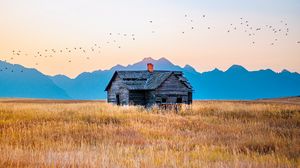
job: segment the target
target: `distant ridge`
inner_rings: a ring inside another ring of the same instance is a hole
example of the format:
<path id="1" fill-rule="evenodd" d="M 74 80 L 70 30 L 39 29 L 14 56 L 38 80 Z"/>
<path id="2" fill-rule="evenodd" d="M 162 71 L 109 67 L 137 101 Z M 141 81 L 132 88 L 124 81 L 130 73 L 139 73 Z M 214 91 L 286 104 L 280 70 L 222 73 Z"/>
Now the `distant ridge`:
<path id="1" fill-rule="evenodd" d="M 233 65 L 226 71 L 224 72 L 230 73 L 230 72 L 234 73 L 239 72 L 248 72 L 248 70 L 242 66 L 238 65 Z"/>
<path id="2" fill-rule="evenodd" d="M 84 73 L 82 78 L 91 80 L 82 80 L 79 78 L 75 78 L 72 82 L 73 84 L 71 88 L 65 85 L 59 84 L 59 86 L 65 89 L 69 95 L 73 96 L 78 99 L 82 98 L 91 99 L 105 99 L 106 97 L 103 91 L 113 72 L 117 70 L 146 70 L 146 63 L 153 63 L 156 70 L 176 70 L 183 71 L 186 76 L 194 87 L 194 99 L 229 99 L 236 100 L 241 99 L 246 100 L 264 98 L 272 98 L 290 96 L 300 95 L 300 75 L 297 73 L 292 73 L 286 70 L 279 73 L 277 73 L 269 69 L 256 71 L 249 71 L 241 65 L 232 65 L 228 70 L 224 71 L 217 69 L 207 72 L 199 73 L 191 66 L 187 64 L 184 68 L 173 64 L 164 57 L 157 60 L 150 57 L 148 57 L 139 62 L 127 66 L 117 65 L 109 70 L 101 71 L 97 71 L 89 73 Z M 54 82 L 58 85 L 59 80 L 53 77 Z M 91 88 L 87 91 L 84 89 Z M 79 90 L 85 90 L 82 92 Z"/>
<path id="3" fill-rule="evenodd" d="M 78 75 L 75 79 L 71 79 L 63 75 L 47 76 L 33 69 L 35 75 L 31 76 L 30 73 L 20 74 L 22 80 L 27 80 L 28 84 L 26 86 L 26 94 L 20 89 L 15 92 L 0 92 L 0 97 L 27 97 L 42 98 L 73 99 L 90 100 L 105 99 L 106 95 L 104 89 L 115 70 L 146 70 L 146 63 L 153 63 L 156 70 L 164 70 L 183 71 L 185 76 L 186 76 L 192 85 L 194 90 L 194 99 L 210 99 L 219 100 L 223 99 L 240 100 L 248 100 L 266 98 L 273 98 L 293 96 L 300 96 L 300 75 L 296 72 L 292 73 L 287 70 L 278 73 L 269 69 L 254 71 L 249 71 L 241 65 L 233 65 L 225 71 L 222 71 L 216 68 L 211 71 L 201 73 L 196 71 L 192 66 L 188 65 L 182 67 L 175 65 L 165 58 L 155 59 L 148 57 L 139 62 L 127 66 L 117 65 L 108 70 L 100 70 L 92 72 L 85 72 Z M 0 85 L 3 90 L 14 90 L 10 86 L 1 84 L 9 77 L 12 86 L 17 87 L 14 84 L 18 83 L 18 78 L 9 73 L 4 73 L 0 71 Z M 34 90 L 38 86 L 50 86 L 45 88 L 37 94 Z M 12 64 L 1 62 L 0 69 L 5 66 L 12 66 Z M 31 70 L 20 66 L 25 70 Z M 44 79 L 42 83 L 40 79 Z"/>
<path id="4" fill-rule="evenodd" d="M 59 99 L 71 99 L 66 92 L 55 84 L 52 80 L 45 75 L 41 73 L 35 69 L 26 68 L 20 65 L 15 64 L 11 64 L 1 61 L 0 62 L 0 97 L 17 98 L 36 98 Z"/>

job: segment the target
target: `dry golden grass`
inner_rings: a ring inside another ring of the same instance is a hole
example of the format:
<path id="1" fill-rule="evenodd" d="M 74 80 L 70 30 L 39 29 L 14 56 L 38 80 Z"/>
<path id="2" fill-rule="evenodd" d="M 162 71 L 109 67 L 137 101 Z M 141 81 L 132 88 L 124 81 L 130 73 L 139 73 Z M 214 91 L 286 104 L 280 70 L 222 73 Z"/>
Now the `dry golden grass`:
<path id="1" fill-rule="evenodd" d="M 157 109 L 147 110 L 140 107 L 117 107 L 101 102 L 38 101 L 32 100 L 1 100 L 0 105 L 0 167 L 188 167 L 299 167 L 300 161 L 300 105 L 253 102 L 231 102 L 211 101 L 195 102 L 190 110 L 181 110 L 178 114 L 171 111 L 161 111 Z"/>

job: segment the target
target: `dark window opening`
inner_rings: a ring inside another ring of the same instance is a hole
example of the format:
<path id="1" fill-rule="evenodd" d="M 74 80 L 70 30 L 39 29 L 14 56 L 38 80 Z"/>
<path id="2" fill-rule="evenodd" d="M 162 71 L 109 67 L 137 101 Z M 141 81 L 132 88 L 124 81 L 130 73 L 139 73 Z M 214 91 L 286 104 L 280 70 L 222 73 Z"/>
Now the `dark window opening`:
<path id="1" fill-rule="evenodd" d="M 162 103 L 166 103 L 167 99 L 166 101 L 166 98 L 162 98 Z"/>
<path id="2" fill-rule="evenodd" d="M 118 93 L 116 96 L 116 101 L 117 105 L 120 105 L 120 95 Z"/>
<path id="3" fill-rule="evenodd" d="M 188 92 L 188 104 L 192 104 L 192 92 Z"/>
<path id="4" fill-rule="evenodd" d="M 177 98 L 176 103 L 182 103 L 182 98 Z"/>

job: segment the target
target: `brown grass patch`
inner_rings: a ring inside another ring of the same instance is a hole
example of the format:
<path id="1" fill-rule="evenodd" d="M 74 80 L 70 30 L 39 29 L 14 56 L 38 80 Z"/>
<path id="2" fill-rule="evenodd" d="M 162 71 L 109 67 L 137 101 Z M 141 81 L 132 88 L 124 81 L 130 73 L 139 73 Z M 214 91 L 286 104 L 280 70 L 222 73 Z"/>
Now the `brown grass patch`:
<path id="1" fill-rule="evenodd" d="M 103 102 L 73 101 L 23 100 L 11 100 L 0 101 L 0 167 L 297 167 L 300 163 L 300 106 L 296 104 L 291 104 L 260 102 L 241 102 L 211 101 L 195 102 L 190 110 L 183 108 L 179 113 L 169 111 L 162 111 L 158 109 L 147 110 L 140 107 L 119 107 L 107 104 Z"/>

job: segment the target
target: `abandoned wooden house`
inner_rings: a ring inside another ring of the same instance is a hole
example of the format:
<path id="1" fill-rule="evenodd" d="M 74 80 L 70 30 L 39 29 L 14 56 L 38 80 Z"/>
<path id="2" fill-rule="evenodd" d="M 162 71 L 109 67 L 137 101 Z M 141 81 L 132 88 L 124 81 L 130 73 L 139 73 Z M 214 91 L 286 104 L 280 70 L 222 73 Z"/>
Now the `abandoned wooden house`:
<path id="1" fill-rule="evenodd" d="M 147 70 L 143 71 L 116 71 L 113 75 L 110 81 L 105 90 L 107 93 L 107 102 L 119 105 L 140 105 L 148 107 L 157 104 L 159 105 L 164 104 L 192 104 L 192 87 L 181 71 L 154 71 L 153 64 L 148 63 L 147 66 Z"/>

